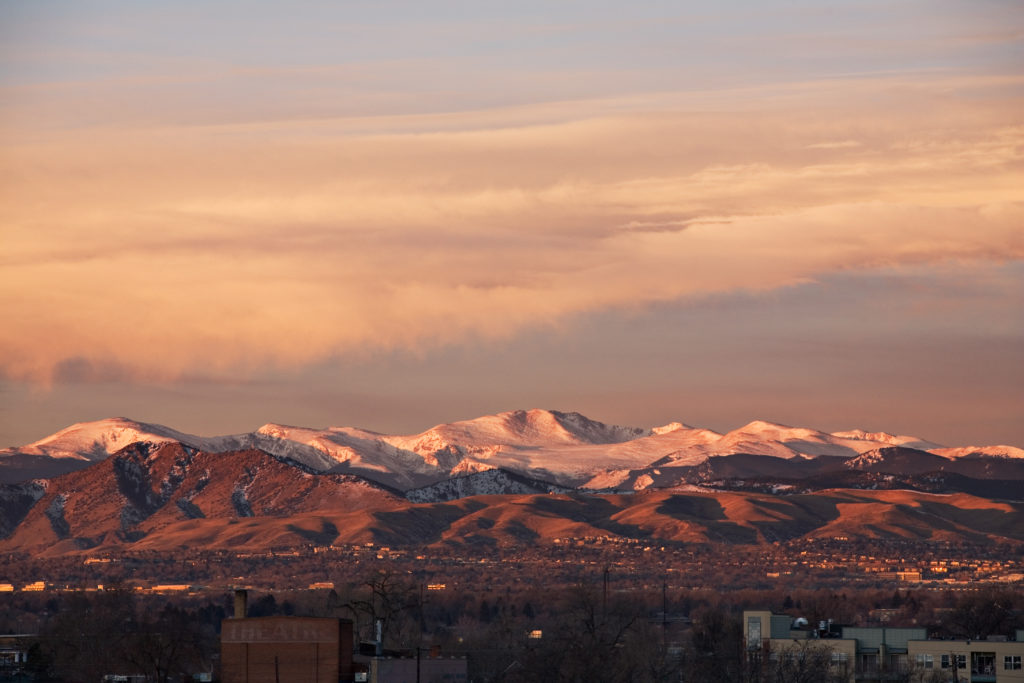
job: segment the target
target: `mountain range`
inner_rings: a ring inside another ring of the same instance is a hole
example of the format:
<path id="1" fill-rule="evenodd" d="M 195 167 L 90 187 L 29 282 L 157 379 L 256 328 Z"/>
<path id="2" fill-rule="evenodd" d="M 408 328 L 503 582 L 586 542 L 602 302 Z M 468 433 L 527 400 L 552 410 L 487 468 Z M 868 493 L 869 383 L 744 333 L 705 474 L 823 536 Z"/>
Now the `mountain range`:
<path id="1" fill-rule="evenodd" d="M 762 542 L 811 535 L 872 535 L 924 538 L 994 537 L 1024 540 L 1024 450 L 1010 446 L 947 447 L 920 438 L 859 430 L 830 433 L 757 421 L 723 434 L 678 423 L 647 429 L 608 425 L 571 412 L 534 410 L 509 412 L 436 426 L 417 435 L 395 436 L 349 427 L 314 429 L 269 424 L 244 435 L 202 437 L 123 418 L 76 424 L 34 443 L 0 452 L 0 549 L 53 553 L 78 552 L 97 548 L 268 547 L 377 541 L 395 544 L 533 541 L 563 536 L 612 534 L 682 541 Z"/>

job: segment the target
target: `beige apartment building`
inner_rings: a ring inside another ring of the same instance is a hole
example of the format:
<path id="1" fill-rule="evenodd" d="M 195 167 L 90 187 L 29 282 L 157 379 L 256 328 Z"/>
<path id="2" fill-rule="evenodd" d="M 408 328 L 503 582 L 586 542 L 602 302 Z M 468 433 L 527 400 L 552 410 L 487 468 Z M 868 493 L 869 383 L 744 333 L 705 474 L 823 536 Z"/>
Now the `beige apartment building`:
<path id="1" fill-rule="evenodd" d="M 789 616 L 754 610 L 743 612 L 745 646 L 749 660 L 765 671 L 782 658 L 794 663 L 815 661 L 820 664 L 826 662 L 831 680 L 846 683 L 862 683 L 888 681 L 909 681 L 916 683 L 1024 683 L 1024 630 L 1017 630 L 1012 639 L 1005 637 L 995 640 L 929 640 L 925 628 L 855 627 L 835 627 L 827 623 L 813 624 Z"/>

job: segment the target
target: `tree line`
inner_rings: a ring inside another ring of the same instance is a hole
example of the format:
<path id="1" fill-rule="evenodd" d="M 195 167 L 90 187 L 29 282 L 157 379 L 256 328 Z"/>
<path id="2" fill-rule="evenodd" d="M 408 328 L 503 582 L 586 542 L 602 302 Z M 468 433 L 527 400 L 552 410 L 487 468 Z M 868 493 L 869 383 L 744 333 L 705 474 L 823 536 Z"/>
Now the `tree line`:
<path id="1" fill-rule="evenodd" d="M 358 640 L 372 641 L 378 620 L 383 626 L 383 648 L 402 655 L 424 648 L 468 656 L 471 681 L 501 683 L 604 681 L 610 683 L 702 682 L 796 683 L 831 680 L 831 653 L 825 640 L 809 642 L 797 656 L 752 662 L 743 648 L 741 610 L 762 609 L 851 625 L 868 625 L 925 626 L 933 636 L 976 638 L 1024 627 L 1024 598 L 1020 592 L 995 588 L 961 592 L 925 590 L 893 591 L 868 590 L 856 591 L 804 590 L 785 594 L 769 591 L 668 590 L 620 591 L 603 581 L 600 570 L 574 586 L 545 588 L 540 582 L 533 590 L 430 590 L 413 575 L 384 570 L 346 581 L 339 579 L 332 590 L 252 594 L 248 616 L 299 615 L 351 619 Z M 29 674 L 38 681 L 95 682 L 108 673 L 138 673 L 157 683 L 181 680 L 189 673 L 215 670 L 221 621 L 231 615 L 231 595 L 160 597 L 116 588 L 97 592 L 3 596 L 0 631 L 23 632 L 24 619 L 32 615 L 39 627 L 30 655 Z"/>

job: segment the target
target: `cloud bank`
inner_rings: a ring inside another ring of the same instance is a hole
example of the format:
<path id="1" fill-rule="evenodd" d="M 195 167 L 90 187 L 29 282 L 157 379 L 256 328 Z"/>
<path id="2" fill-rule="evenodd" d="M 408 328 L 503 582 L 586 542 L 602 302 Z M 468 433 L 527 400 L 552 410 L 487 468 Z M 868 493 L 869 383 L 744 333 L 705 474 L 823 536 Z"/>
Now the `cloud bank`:
<path id="1" fill-rule="evenodd" d="M 225 122 L 204 125 L 175 123 L 173 109 L 161 121 L 128 119 L 114 124 L 29 126 L 15 105 L 4 116 L 21 122 L 2 140 L 0 210 L 5 245 L 0 258 L 0 363 L 6 376 L 40 384 L 130 376 L 163 381 L 194 373 L 244 373 L 266 367 L 295 368 L 338 356 L 508 338 L 531 328 L 564 325 L 572 316 L 741 290 L 771 290 L 845 271 L 962 260 L 999 262 L 1024 258 L 1024 127 L 1019 124 L 1021 78 L 934 77 L 911 81 L 881 77 L 814 82 L 761 91 L 755 88 L 546 103 L 449 113 Z M 69 104 L 75 99 L 56 86 L 45 102 Z"/>

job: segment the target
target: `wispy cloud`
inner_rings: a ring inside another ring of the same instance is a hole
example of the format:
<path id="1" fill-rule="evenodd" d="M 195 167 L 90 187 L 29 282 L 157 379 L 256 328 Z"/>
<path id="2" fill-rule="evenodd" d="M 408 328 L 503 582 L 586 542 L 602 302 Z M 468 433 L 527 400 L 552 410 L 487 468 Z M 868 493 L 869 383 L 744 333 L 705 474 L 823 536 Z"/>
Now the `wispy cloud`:
<path id="1" fill-rule="evenodd" d="M 816 143 L 807 146 L 808 149 L 821 149 L 828 150 L 857 148 L 862 146 L 861 143 L 855 140 L 842 140 L 840 141 L 832 141 Z"/>
<path id="2" fill-rule="evenodd" d="M 884 78 L 795 86 L 767 98 L 742 91 L 638 96 L 605 101 L 563 102 L 441 114 L 231 124 L 35 130 L 32 135 L 6 137 L 0 171 L 7 180 L 0 193 L 5 252 L 0 258 L 0 306 L 8 322 L 0 333 L 0 357 L 7 375 L 43 383 L 136 375 L 168 379 L 190 373 L 242 372 L 262 366 L 293 367 L 368 349 L 415 349 L 511 336 L 533 326 L 558 326 L 576 314 L 738 290 L 765 290 L 812 280 L 836 271 L 961 259 L 1024 259 L 1024 221 L 1021 104 L 1004 80 L 936 79 L 915 84 Z"/>

